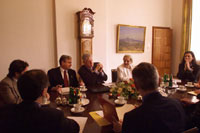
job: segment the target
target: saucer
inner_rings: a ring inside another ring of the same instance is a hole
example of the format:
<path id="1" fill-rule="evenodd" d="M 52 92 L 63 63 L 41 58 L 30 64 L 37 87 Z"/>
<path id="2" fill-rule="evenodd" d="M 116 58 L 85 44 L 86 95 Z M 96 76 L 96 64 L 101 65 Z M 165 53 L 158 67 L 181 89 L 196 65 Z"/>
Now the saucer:
<path id="1" fill-rule="evenodd" d="M 181 91 L 184 92 L 188 90 L 186 88 L 184 89 L 177 88 L 178 91 Z"/>
<path id="2" fill-rule="evenodd" d="M 114 102 L 119 105 L 123 105 L 127 103 L 126 99 L 125 101 L 124 99 L 123 102 L 119 102 L 119 100 L 117 98 Z"/>
<path id="3" fill-rule="evenodd" d="M 50 103 L 49 99 L 47 102 L 43 103 L 41 103 L 41 106 L 45 106 L 50 104 Z"/>
<path id="4" fill-rule="evenodd" d="M 81 99 L 81 102 L 82 106 L 88 105 L 90 103 L 89 99 L 83 98 L 85 99 Z"/>
<path id="5" fill-rule="evenodd" d="M 86 110 L 84 109 L 86 108 L 80 107 L 80 110 L 76 111 L 75 110 L 74 106 L 72 109 L 71 107 L 71 112 L 76 113 L 80 113 Z"/>
<path id="6" fill-rule="evenodd" d="M 81 92 L 84 92 L 88 90 L 87 88 L 83 88 L 85 89 L 80 89 Z"/>
<path id="7" fill-rule="evenodd" d="M 191 85 L 185 84 L 186 87 L 191 87 L 191 88 L 195 86 L 193 85 Z"/>
<path id="8" fill-rule="evenodd" d="M 81 99 L 80 104 L 83 106 L 85 106 L 89 104 L 90 103 L 89 99 L 83 98 L 85 99 Z M 70 104 L 68 103 L 69 106 L 74 106 L 74 104 Z"/>

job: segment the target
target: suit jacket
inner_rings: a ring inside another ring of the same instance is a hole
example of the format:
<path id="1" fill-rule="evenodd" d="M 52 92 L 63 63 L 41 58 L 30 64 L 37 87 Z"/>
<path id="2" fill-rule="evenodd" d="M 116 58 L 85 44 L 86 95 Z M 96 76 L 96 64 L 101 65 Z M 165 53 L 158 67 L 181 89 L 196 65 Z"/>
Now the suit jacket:
<path id="1" fill-rule="evenodd" d="M 200 101 L 194 105 L 191 106 L 194 106 L 194 110 L 191 111 L 193 112 L 188 113 L 187 116 L 187 129 L 193 128 L 194 127 L 198 127 L 200 130 Z M 199 96 L 200 98 L 200 93 Z"/>
<path id="2" fill-rule="evenodd" d="M 17 81 L 12 78 L 8 77 L 5 77 L 0 83 L 0 92 L 1 102 L 0 100 L 1 104 L 0 102 L 1 105 L 10 104 L 17 104 L 21 102 L 22 100 L 20 95 L 18 91 L 17 85 Z"/>
<path id="3" fill-rule="evenodd" d="M 11 105 L 0 109 L 0 128 L 2 133 L 15 133 L 13 132 L 20 133 L 78 133 L 79 131 L 79 125 L 73 120 L 65 118 L 63 112 L 53 108 L 46 107 L 42 107 L 37 103 L 33 102 L 29 103 L 23 102 L 17 105 Z"/>
<path id="4" fill-rule="evenodd" d="M 103 82 L 107 80 L 107 76 L 103 70 L 103 73 L 98 73 L 94 72 L 89 69 L 84 65 L 82 65 L 79 70 L 78 72 L 83 81 L 87 87 L 93 87 L 98 85 L 102 85 Z"/>
<path id="5" fill-rule="evenodd" d="M 61 74 L 60 67 L 56 67 L 58 68 L 54 68 L 48 71 L 48 76 L 50 84 L 49 90 L 50 89 L 58 85 L 64 85 L 64 79 L 63 79 Z M 70 86 L 73 87 L 78 87 L 79 85 L 76 75 L 76 72 L 74 70 L 70 69 L 68 71 Z"/>
<path id="6" fill-rule="evenodd" d="M 185 72 L 184 67 L 185 67 L 184 64 L 179 64 L 179 69 L 177 75 L 178 78 L 182 80 L 187 82 L 188 81 L 193 82 L 197 80 L 197 75 L 200 69 L 200 66 L 196 64 L 192 64 L 191 67 L 193 70 L 194 71 L 190 71 L 186 70 Z"/>
<path id="7" fill-rule="evenodd" d="M 125 114 L 122 127 L 122 132 L 125 133 L 179 133 L 183 131 L 184 131 L 185 125 L 185 114 L 183 109 L 180 103 L 176 100 L 161 96 L 162 95 L 158 92 L 154 92 L 144 97 L 143 98 L 143 104 L 139 107 Z"/>

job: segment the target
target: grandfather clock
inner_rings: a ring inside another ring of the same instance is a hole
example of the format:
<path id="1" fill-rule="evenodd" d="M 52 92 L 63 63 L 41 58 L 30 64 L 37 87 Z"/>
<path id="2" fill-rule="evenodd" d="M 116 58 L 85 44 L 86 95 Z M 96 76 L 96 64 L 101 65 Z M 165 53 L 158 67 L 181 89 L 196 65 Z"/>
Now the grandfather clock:
<path id="1" fill-rule="evenodd" d="M 94 22 L 93 15 L 96 13 L 94 12 L 89 8 L 85 8 L 81 11 L 77 12 L 78 18 L 78 23 L 79 35 L 80 49 L 81 47 L 80 51 L 81 52 L 80 54 L 81 58 L 80 59 L 82 65 L 82 55 L 84 54 L 88 54 L 92 55 L 92 40 L 94 36 L 94 30 L 93 32 Z"/>

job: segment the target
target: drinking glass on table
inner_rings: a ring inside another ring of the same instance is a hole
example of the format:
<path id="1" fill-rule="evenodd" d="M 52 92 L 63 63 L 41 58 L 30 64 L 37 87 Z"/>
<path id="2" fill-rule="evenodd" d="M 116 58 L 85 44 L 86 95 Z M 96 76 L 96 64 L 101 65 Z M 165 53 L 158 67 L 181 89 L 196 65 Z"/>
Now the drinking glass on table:
<path id="1" fill-rule="evenodd" d="M 82 99 L 86 99 L 87 98 L 86 93 L 82 92 Z"/>
<path id="2" fill-rule="evenodd" d="M 168 88 L 167 91 L 168 95 L 173 95 L 176 91 L 176 89 L 174 88 Z"/>

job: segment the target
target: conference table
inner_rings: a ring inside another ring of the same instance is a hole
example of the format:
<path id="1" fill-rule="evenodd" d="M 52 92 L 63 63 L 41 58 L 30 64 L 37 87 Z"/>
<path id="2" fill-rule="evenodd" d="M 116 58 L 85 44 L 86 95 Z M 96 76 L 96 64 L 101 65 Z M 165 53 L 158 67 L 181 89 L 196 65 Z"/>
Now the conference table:
<path id="1" fill-rule="evenodd" d="M 84 106 L 85 110 L 84 112 L 78 114 L 76 113 L 72 113 L 70 110 L 72 107 L 68 105 L 59 105 L 58 107 L 55 101 L 55 100 L 60 94 L 56 92 L 51 92 L 50 95 L 51 96 L 50 99 L 51 102 L 49 106 L 53 108 L 58 108 L 63 111 L 66 117 L 68 116 L 81 117 L 86 117 L 88 118 L 84 128 L 83 133 L 111 133 L 113 132 L 112 127 L 112 125 L 101 127 L 100 127 L 90 115 L 89 112 L 95 111 L 102 110 L 102 109 L 99 102 L 97 96 L 98 98 L 98 95 L 104 96 L 102 97 L 115 105 L 114 101 L 115 99 L 111 97 L 109 97 L 109 92 L 103 93 L 93 93 L 89 91 L 86 92 L 87 97 L 90 101 L 90 103 L 88 105 Z M 168 97 L 177 99 L 179 100 L 183 98 L 187 98 L 191 101 L 195 101 L 193 100 L 197 98 L 196 97 L 187 93 L 187 92 L 195 90 L 197 88 L 191 87 L 187 87 L 187 91 L 183 92 L 181 91 L 177 91 L 173 94 L 169 94 Z M 138 106 L 142 104 L 142 100 L 130 99 L 126 102 L 129 104 L 138 105 Z"/>

